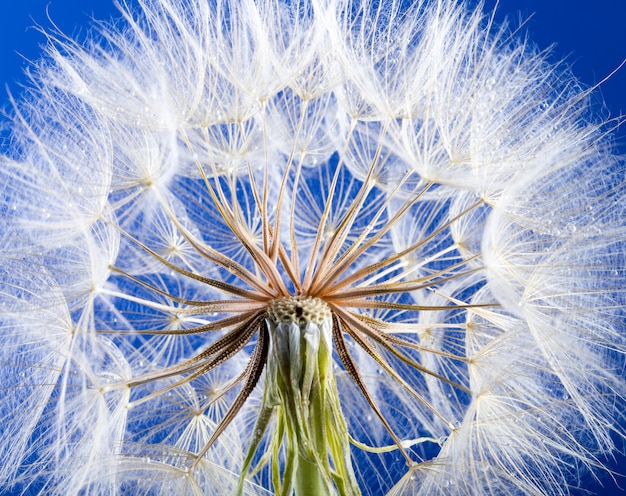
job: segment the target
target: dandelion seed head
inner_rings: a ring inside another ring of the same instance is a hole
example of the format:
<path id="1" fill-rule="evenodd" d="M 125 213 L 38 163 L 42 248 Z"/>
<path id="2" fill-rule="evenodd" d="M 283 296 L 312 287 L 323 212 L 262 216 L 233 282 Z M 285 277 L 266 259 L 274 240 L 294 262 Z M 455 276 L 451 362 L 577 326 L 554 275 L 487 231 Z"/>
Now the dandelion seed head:
<path id="1" fill-rule="evenodd" d="M 0 251 L 2 427 L 0 483 L 22 492 L 33 486 L 51 494 L 308 494 L 567 494 L 581 472 L 601 473 L 600 457 L 614 450 L 623 436 L 625 334 L 623 160 L 611 154 L 603 125 L 589 117 L 589 95 L 568 72 L 504 27 L 492 28 L 478 11 L 453 1 L 371 2 L 366 0 L 210 1 L 140 0 L 136 6 L 122 5 L 120 24 L 101 27 L 100 37 L 83 45 L 64 38 L 51 42 L 28 99 L 15 107 L 14 144 L 0 160 L 1 192 L 8 201 Z"/>

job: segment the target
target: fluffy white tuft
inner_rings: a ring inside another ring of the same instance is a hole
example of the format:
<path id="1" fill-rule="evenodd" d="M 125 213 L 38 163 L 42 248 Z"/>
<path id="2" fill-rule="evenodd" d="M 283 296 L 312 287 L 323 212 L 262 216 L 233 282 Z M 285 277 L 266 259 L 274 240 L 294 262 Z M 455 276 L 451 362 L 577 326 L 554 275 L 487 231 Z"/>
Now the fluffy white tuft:
<path id="1" fill-rule="evenodd" d="M 333 372 L 341 407 L 333 403 L 321 423 L 348 429 L 327 442 L 330 453 L 350 444 L 352 466 L 336 467 L 338 457 L 316 461 L 353 479 L 363 494 L 431 495 L 570 494 L 587 473 L 605 477 L 603 459 L 621 446 L 625 435 L 626 271 L 625 160 L 612 154 L 603 127 L 590 113 L 588 96 L 568 71 L 504 27 L 496 28 L 478 11 L 453 0 L 382 1 L 366 0 L 138 0 L 136 5 L 121 4 L 122 19 L 84 45 L 63 38 L 52 41 L 25 100 L 16 104 L 12 141 L 0 160 L 0 384 L 0 487 L 13 494 L 272 494 L 290 490 L 290 448 L 273 441 L 293 434 L 283 421 L 260 388 L 267 351 L 263 313 L 275 299 L 295 295 L 323 299 L 332 316 Z M 340 475 L 324 483 L 343 495 Z"/>

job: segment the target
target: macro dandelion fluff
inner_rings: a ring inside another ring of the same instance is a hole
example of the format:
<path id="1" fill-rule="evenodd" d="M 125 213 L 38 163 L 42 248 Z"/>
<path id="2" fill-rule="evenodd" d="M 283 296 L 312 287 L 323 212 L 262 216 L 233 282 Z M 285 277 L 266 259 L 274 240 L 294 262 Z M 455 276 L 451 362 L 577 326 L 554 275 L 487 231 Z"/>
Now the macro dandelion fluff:
<path id="1" fill-rule="evenodd" d="M 369 0 L 233 1 L 139 0 L 136 8 L 121 4 L 122 20 L 83 45 L 58 35 L 34 72 L 32 90 L 15 108 L 11 139 L 0 165 L 3 204 L 0 253 L 1 487 L 22 494 L 299 494 L 570 494 L 585 473 L 606 476 L 602 460 L 621 445 L 624 434 L 625 266 L 624 162 L 610 151 L 605 125 L 589 116 L 589 94 L 566 71 L 504 27 L 496 28 L 478 11 L 451 0 L 374 2 Z"/>

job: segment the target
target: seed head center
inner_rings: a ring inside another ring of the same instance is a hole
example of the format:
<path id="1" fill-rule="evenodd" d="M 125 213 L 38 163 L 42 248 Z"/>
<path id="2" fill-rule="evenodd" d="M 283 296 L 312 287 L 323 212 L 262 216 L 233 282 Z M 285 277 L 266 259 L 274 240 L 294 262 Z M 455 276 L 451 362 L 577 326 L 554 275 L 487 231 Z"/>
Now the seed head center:
<path id="1" fill-rule="evenodd" d="M 290 297 L 277 298 L 270 303 L 268 310 L 268 316 L 274 323 L 289 322 L 293 322 L 298 324 L 311 323 L 319 325 L 328 320 L 332 317 L 330 308 L 324 301 L 318 298 L 306 296 L 288 296 Z"/>

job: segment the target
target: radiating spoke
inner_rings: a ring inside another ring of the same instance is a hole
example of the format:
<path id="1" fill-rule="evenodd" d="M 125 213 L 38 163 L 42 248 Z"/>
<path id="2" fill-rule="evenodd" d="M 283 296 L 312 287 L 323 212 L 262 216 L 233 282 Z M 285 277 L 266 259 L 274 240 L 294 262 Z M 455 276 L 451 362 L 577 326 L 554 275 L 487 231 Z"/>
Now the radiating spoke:
<path id="1" fill-rule="evenodd" d="M 342 364 L 352 380 L 357 386 L 365 398 L 372 409 L 380 420 L 409 465 L 413 464 L 413 461 L 405 450 L 401 441 L 395 433 L 373 399 L 364 382 L 357 366 L 349 352 L 343 336 L 344 329 L 339 319 L 333 316 L 333 340 Z"/>
<path id="2" fill-rule="evenodd" d="M 243 406 L 255 387 L 263 371 L 267 358 L 269 343 L 269 338 L 266 324 L 261 324 L 262 329 L 256 329 L 258 332 L 257 344 L 248 364 L 244 372 L 246 378 L 241 390 L 228 411 L 220 422 L 202 450 L 198 453 L 196 459 L 190 467 L 190 472 L 199 463 L 207 452 L 223 432 L 234 419 Z"/>

